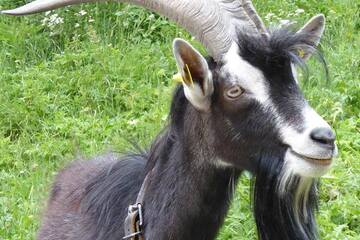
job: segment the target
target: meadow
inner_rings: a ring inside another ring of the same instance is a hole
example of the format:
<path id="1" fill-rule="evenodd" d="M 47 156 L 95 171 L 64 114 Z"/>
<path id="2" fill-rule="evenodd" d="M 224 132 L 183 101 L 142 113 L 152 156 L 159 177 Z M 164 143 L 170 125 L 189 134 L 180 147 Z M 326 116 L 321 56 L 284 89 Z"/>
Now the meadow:
<path id="1" fill-rule="evenodd" d="M 176 70 L 170 46 L 174 37 L 182 37 L 201 47 L 188 33 L 162 17 L 137 7 L 113 3 L 102 3 L 70 7 L 49 13 L 17 18 L 0 15 L 0 240 L 20 240 L 34 239 L 53 178 L 60 169 L 75 158 L 84 158 L 110 150 L 123 151 L 130 147 L 128 139 L 146 147 L 166 123 L 170 100 L 175 84 L 171 79 Z M 360 240 L 360 26 L 360 3 L 352 0 L 324 0 L 262 1 L 258 0 L 253 2 L 268 25 L 286 24 L 290 19 L 300 26 L 312 16 L 318 13 L 325 13 L 327 20 L 327 27 L 320 47 L 327 61 L 330 79 L 326 82 L 324 70 L 316 60 L 311 60 L 309 64 L 310 78 L 301 83 L 306 96 L 312 105 L 336 130 L 339 154 L 331 171 L 322 178 L 320 189 L 320 204 L 317 216 L 321 240 Z M 244 239 L 256 239 L 256 232 L 249 198 L 251 175 L 245 172 L 239 183 L 237 192 L 224 226 L 217 240 Z M 24 4 L 25 0 L 0 0 L 0 10 Z"/>

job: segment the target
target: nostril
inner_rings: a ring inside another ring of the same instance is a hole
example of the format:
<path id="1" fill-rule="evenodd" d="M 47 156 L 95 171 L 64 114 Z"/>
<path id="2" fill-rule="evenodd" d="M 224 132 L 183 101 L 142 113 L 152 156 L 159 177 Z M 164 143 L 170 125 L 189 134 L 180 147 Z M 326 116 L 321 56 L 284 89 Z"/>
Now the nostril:
<path id="1" fill-rule="evenodd" d="M 334 145 L 335 138 L 335 134 L 331 129 L 327 128 L 316 128 L 312 130 L 310 134 L 311 139 L 315 141 L 316 142 L 329 145 Z"/>

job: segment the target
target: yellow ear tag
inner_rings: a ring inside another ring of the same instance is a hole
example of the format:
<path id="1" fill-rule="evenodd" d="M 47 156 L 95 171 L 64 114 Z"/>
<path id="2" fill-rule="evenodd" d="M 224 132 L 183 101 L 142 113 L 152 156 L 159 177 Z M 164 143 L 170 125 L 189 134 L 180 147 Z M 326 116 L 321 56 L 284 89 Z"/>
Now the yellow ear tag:
<path id="1" fill-rule="evenodd" d="M 304 58 L 305 54 L 305 51 L 303 49 L 299 49 L 298 51 L 298 55 L 300 58 Z"/>
<path id="2" fill-rule="evenodd" d="M 183 79 L 181 73 L 178 73 L 174 75 L 172 79 L 173 80 L 178 83 L 183 83 Z"/>
<path id="3" fill-rule="evenodd" d="M 187 64 L 185 64 L 186 70 L 188 75 L 190 79 L 188 80 L 190 80 L 190 84 L 193 86 L 194 85 L 191 73 Z"/>
<path id="4" fill-rule="evenodd" d="M 180 72 L 176 74 L 172 77 L 172 81 L 173 80 L 178 83 L 183 83 L 187 84 L 184 80 L 184 78 L 183 78 L 181 73 Z M 193 85 L 193 81 L 191 73 L 187 64 L 185 66 L 187 73 L 188 77 L 189 75 L 190 84 Z"/>

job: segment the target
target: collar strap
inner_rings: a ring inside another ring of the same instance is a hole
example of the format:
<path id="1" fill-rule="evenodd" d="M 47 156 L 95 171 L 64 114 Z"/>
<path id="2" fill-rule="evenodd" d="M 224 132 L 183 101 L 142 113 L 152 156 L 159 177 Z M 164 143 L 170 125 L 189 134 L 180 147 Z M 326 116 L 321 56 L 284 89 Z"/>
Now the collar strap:
<path id="1" fill-rule="evenodd" d="M 151 170 L 146 176 L 143 182 L 139 192 L 137 196 L 136 203 L 129 206 L 128 209 L 128 214 L 124 222 L 124 226 L 125 236 L 122 238 L 125 240 L 144 240 L 143 225 L 144 225 L 143 218 L 143 204 L 146 190 L 149 184 L 149 176 L 152 174 L 153 170 Z"/>

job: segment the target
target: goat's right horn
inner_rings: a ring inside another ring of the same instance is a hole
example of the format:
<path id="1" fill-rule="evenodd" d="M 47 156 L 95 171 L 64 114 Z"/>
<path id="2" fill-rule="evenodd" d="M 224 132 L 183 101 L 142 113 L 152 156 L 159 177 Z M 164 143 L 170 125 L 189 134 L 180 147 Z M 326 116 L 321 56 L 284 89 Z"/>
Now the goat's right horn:
<path id="1" fill-rule="evenodd" d="M 250 0 L 175 0 L 116 0 L 119 2 L 127 2 L 142 6 L 163 15 L 176 22 L 187 30 L 197 38 L 207 49 L 212 57 L 216 60 L 221 60 L 223 55 L 227 52 L 234 40 L 236 27 L 240 26 L 250 31 L 263 33 L 262 24 L 261 19 L 259 23 L 256 12 L 253 11 L 252 5 L 249 6 Z M 106 0 L 37 0 L 21 7 L 11 10 L 0 11 L 1 13 L 11 15 L 25 15 L 47 11 L 62 7 L 69 5 L 92 2 L 103 2 Z M 249 8 L 251 11 L 249 15 Z"/>

